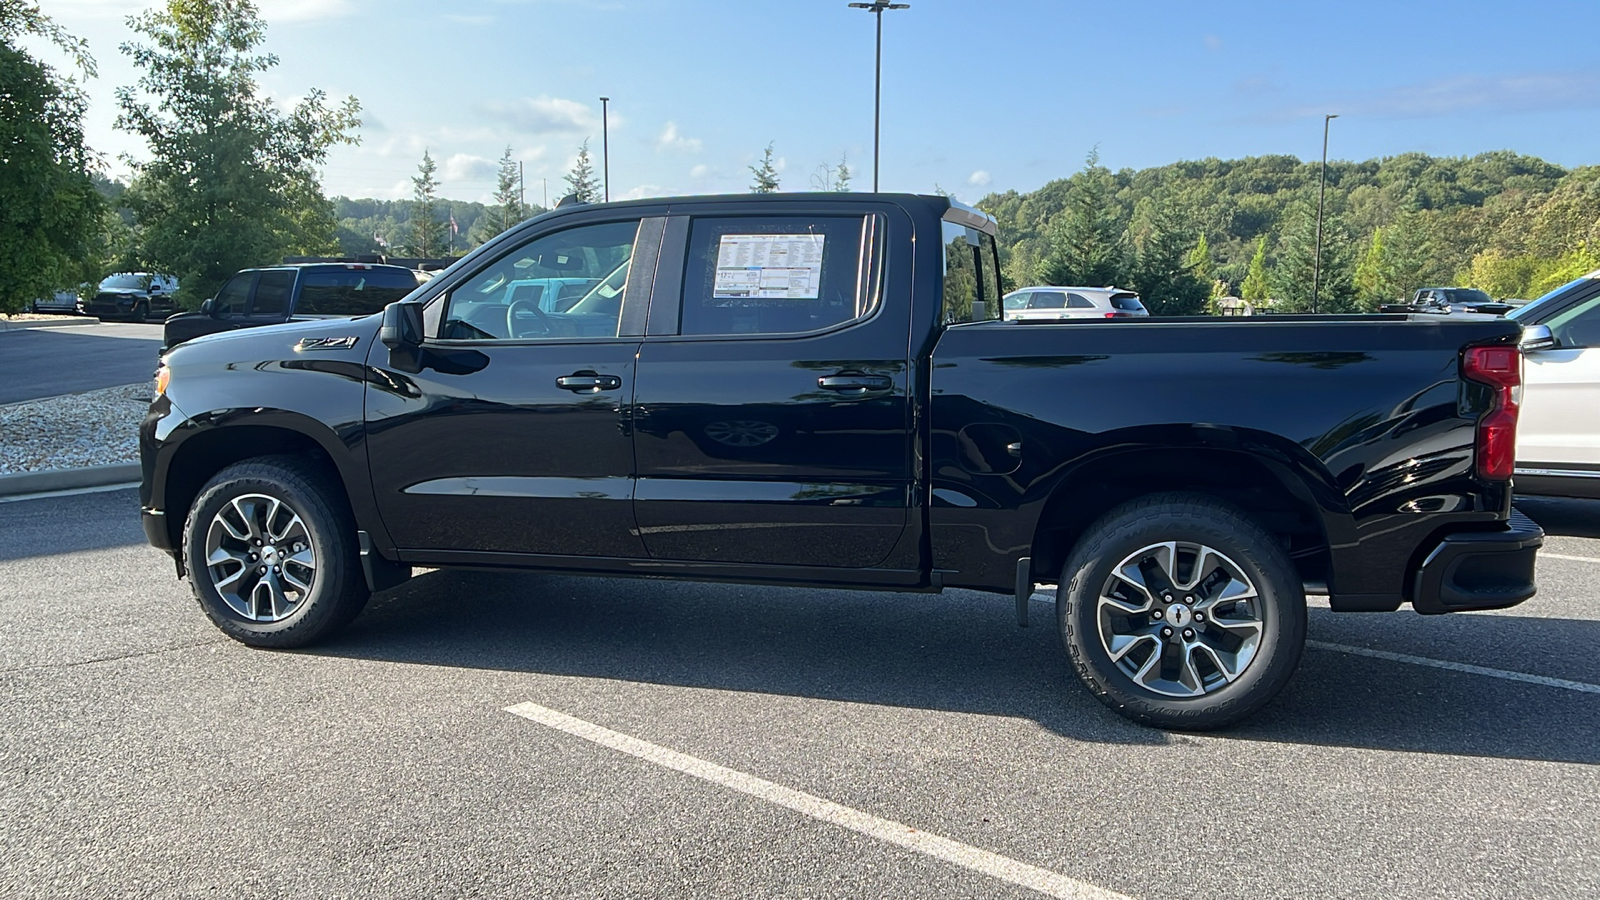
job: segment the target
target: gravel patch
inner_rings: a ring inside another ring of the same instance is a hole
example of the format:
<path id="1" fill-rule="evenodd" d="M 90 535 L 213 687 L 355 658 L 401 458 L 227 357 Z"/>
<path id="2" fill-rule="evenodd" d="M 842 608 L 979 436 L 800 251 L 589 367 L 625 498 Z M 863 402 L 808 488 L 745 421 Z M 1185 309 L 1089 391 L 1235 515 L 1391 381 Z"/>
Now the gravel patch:
<path id="1" fill-rule="evenodd" d="M 0 474 L 138 462 L 138 427 L 148 409 L 153 385 L 146 381 L 133 384 L 0 406 Z"/>

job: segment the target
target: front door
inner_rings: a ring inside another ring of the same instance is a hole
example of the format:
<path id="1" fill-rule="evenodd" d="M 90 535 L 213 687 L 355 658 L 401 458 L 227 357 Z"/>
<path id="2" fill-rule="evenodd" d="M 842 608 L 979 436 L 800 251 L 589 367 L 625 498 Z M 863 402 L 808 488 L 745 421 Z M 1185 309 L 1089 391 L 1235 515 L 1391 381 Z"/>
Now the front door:
<path id="1" fill-rule="evenodd" d="M 1538 323 L 1548 325 L 1558 344 L 1554 349 L 1530 352 L 1525 355 L 1523 395 L 1517 430 L 1517 463 L 1520 468 L 1576 473 L 1600 483 L 1600 290 L 1594 295 L 1571 304 Z"/>
<path id="2" fill-rule="evenodd" d="M 639 337 L 618 337 L 625 303 L 645 301 L 627 278 L 641 224 L 638 214 L 620 220 L 614 213 L 535 233 L 479 267 L 459 273 L 428 305 L 429 336 L 413 359 L 376 346 L 370 359 L 377 372 L 367 388 L 368 449 L 376 499 L 390 535 L 400 550 L 636 558 L 646 555 L 631 516 L 634 470 L 629 418 Z M 542 307 L 529 289 L 586 284 L 583 295 L 560 312 Z"/>
<path id="3" fill-rule="evenodd" d="M 858 204 L 850 212 L 819 206 L 815 214 L 677 216 L 667 230 L 650 311 L 649 333 L 640 349 L 635 421 L 639 480 L 635 507 L 641 536 L 653 559 L 814 567 L 883 568 L 907 528 L 912 478 L 910 383 L 908 360 L 909 297 L 883 302 L 881 251 L 891 221 L 903 233 L 910 225 L 898 211 L 862 215 Z"/>

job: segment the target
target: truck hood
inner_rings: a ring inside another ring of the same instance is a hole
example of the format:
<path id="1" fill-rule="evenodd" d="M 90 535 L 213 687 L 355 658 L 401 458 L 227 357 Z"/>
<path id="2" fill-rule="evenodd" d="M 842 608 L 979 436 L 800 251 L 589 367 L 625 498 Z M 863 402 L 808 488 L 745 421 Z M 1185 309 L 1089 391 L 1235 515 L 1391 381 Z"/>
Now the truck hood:
<path id="1" fill-rule="evenodd" d="M 168 351 L 163 358 L 171 363 L 186 364 L 224 360 L 234 361 L 284 358 L 294 355 L 303 342 L 318 338 L 355 338 L 354 344 L 344 349 L 356 351 L 364 358 L 381 325 L 380 313 L 358 318 L 314 319 L 227 331 L 194 337 Z"/>

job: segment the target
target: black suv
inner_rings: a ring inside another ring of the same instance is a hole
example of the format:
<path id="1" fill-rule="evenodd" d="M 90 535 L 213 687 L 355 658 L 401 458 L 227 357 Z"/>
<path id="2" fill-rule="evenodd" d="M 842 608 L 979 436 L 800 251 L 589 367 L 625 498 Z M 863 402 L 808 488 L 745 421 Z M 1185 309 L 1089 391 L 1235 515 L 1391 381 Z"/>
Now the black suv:
<path id="1" fill-rule="evenodd" d="M 394 265 L 354 263 L 313 263 L 242 270 L 225 283 L 213 299 L 205 301 L 198 312 L 174 316 L 165 321 L 163 351 L 181 343 L 203 335 L 242 328 L 279 324 L 296 319 L 371 315 L 414 290 L 420 282 L 415 271 Z"/>

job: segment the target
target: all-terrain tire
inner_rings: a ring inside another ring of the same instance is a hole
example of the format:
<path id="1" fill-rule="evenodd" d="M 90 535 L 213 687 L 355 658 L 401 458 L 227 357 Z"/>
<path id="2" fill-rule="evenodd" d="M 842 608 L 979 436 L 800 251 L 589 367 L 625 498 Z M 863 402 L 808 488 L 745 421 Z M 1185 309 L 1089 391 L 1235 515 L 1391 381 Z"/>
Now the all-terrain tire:
<path id="1" fill-rule="evenodd" d="M 1112 509 L 1089 527 L 1073 548 L 1058 583 L 1057 624 L 1075 672 L 1092 693 L 1113 710 L 1144 725 L 1181 730 L 1208 730 L 1230 725 L 1256 712 L 1281 690 L 1297 667 L 1307 633 L 1303 583 L 1280 543 L 1238 509 L 1200 494 L 1165 493 L 1146 496 Z M 1196 579 L 1189 591 L 1169 589 L 1171 585 L 1188 583 Z M 1228 603 L 1221 598 L 1248 593 L 1253 596 Z M 1170 559 L 1171 574 L 1161 568 Z"/>
<path id="2" fill-rule="evenodd" d="M 185 566 L 198 604 L 217 627 L 237 641 L 256 647 L 289 648 L 306 646 L 334 634 L 358 615 L 369 596 L 359 559 L 354 518 L 335 479 L 311 459 L 292 456 L 262 456 L 231 465 L 216 474 L 198 494 L 185 521 L 183 547 Z"/>

